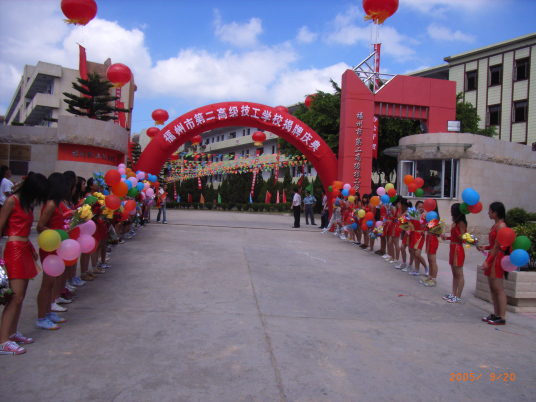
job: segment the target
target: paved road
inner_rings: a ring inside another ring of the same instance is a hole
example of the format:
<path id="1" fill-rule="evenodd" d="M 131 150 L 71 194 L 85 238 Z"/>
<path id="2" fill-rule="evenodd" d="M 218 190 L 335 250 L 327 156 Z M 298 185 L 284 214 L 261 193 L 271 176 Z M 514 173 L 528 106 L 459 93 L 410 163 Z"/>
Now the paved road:
<path id="1" fill-rule="evenodd" d="M 69 319 L 58 331 L 47 332 L 35 329 L 35 296 L 41 279 L 32 280 L 18 330 L 36 339 L 24 356 L 0 356 L 0 387 L 2 399 L 19 401 L 379 401 L 535 400 L 536 319 L 531 315 L 507 314 L 508 325 L 497 330 L 479 319 L 490 312 L 490 305 L 474 297 L 476 264 L 482 256 L 470 251 L 466 265 L 467 285 L 462 304 L 450 305 L 441 299 L 451 286 L 445 245 L 440 250 L 440 287 L 424 288 L 412 277 L 394 269 L 389 263 L 304 223 L 301 229 L 291 229 L 292 217 L 280 215 L 201 211 L 168 211 L 168 225 L 151 224 L 112 252 L 112 270 L 80 289 L 79 298 L 64 315 Z M 515 374 L 515 381 L 490 381 L 490 374 Z M 463 373 L 482 375 L 477 381 L 463 381 Z M 452 373 L 461 373 L 462 381 L 452 381 Z"/>

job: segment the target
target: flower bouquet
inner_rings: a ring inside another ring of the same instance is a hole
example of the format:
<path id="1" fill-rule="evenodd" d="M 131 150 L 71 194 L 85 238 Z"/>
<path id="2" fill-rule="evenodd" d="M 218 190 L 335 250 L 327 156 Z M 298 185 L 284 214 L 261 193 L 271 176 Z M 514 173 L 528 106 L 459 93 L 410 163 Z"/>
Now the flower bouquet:
<path id="1" fill-rule="evenodd" d="M 8 278 L 4 268 L 5 266 L 4 260 L 0 258 L 0 305 L 6 305 L 9 301 L 13 293 L 14 292 L 10 289 L 9 284 Z"/>
<path id="2" fill-rule="evenodd" d="M 106 187 L 105 178 L 105 176 L 103 172 L 96 172 L 92 174 L 94 179 L 101 187 Z"/>
<path id="3" fill-rule="evenodd" d="M 442 220 L 434 219 L 432 220 L 426 224 L 425 229 L 430 233 L 438 235 L 442 234 L 444 230 L 445 222 Z"/>
<path id="4" fill-rule="evenodd" d="M 467 243 L 466 248 L 467 249 L 469 249 L 471 245 L 472 246 L 478 246 L 478 239 L 473 235 L 472 235 L 468 232 L 466 232 L 466 233 L 462 235 L 462 239 Z"/>
<path id="5" fill-rule="evenodd" d="M 407 216 L 402 216 L 398 219 L 399 225 L 399 226 L 401 229 L 406 231 L 413 230 L 413 226 Z"/>
<path id="6" fill-rule="evenodd" d="M 378 227 L 374 227 L 371 231 L 370 237 L 374 239 L 378 238 L 383 236 L 384 232 L 384 225 Z"/>
<path id="7" fill-rule="evenodd" d="M 93 216 L 92 209 L 90 205 L 85 204 L 78 208 L 72 215 L 68 224 L 64 230 L 69 231 L 82 224 L 90 220 Z"/>

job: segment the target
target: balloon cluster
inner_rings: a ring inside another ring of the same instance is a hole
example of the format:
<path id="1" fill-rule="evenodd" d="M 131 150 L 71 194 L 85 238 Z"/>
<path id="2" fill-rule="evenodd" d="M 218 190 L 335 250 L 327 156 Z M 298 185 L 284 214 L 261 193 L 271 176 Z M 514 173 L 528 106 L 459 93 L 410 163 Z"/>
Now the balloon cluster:
<path id="1" fill-rule="evenodd" d="M 338 197 L 340 195 L 347 197 L 349 202 L 354 202 L 355 200 L 356 189 L 352 187 L 349 183 L 344 184 L 340 181 L 334 181 L 331 186 L 328 187 L 328 190 L 332 193 L 334 197 Z M 349 198 L 352 197 L 352 199 Z"/>
<path id="2" fill-rule="evenodd" d="M 415 178 L 411 175 L 406 175 L 404 178 L 404 182 L 408 187 L 408 192 L 413 193 L 415 197 L 422 197 L 424 193 L 422 186 L 424 185 L 424 181 L 422 178 L 418 177 Z"/>
<path id="3" fill-rule="evenodd" d="M 463 203 L 460 204 L 460 212 L 466 215 L 471 213 L 476 214 L 482 211 L 482 204 L 480 201 L 480 196 L 478 192 L 471 188 L 465 188 L 462 193 L 462 197 Z"/>
<path id="4" fill-rule="evenodd" d="M 500 230 L 497 234 L 497 240 L 502 247 L 502 248 L 506 249 L 510 246 L 510 255 L 504 256 L 501 261 L 502 268 L 506 271 L 509 272 L 516 270 L 517 268 L 525 265 L 529 262 L 530 258 L 528 251 L 531 247 L 531 242 L 529 238 L 525 236 L 516 236 L 515 232 L 511 228 L 505 227 Z"/>
<path id="5" fill-rule="evenodd" d="M 384 204 L 392 203 L 396 200 L 397 194 L 395 187 L 392 183 L 388 183 L 383 187 L 379 187 L 376 191 L 379 197 L 379 200 L 374 202 L 378 202 L 375 205 L 372 201 L 373 198 L 378 198 L 378 197 L 372 197 L 370 201 L 373 206 L 375 206 L 380 205 L 378 201 L 380 201 Z"/>
<path id="6" fill-rule="evenodd" d="M 159 185 L 157 176 L 141 171 L 134 172 L 123 164 L 119 164 L 117 169 L 109 170 L 104 176 L 105 184 L 111 187 L 112 192 L 106 197 L 106 205 L 112 210 L 118 209 L 121 205 L 121 198 L 126 196 L 134 198 L 140 193 L 143 201 L 144 198 L 154 196 L 154 190 L 150 187 L 152 186 L 158 189 Z"/>

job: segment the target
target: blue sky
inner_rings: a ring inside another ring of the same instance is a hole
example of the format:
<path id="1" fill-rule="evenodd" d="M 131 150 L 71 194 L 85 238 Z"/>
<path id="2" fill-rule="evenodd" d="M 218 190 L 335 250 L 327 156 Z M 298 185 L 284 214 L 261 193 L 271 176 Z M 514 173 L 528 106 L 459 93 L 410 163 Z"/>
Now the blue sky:
<path id="1" fill-rule="evenodd" d="M 24 65 L 44 61 L 74 68 L 78 65 L 77 42 L 85 45 L 89 61 L 102 62 L 108 58 L 128 65 L 134 73 L 137 86 L 132 131 L 137 132 L 152 125 L 150 114 L 154 109 L 162 108 L 168 111 L 172 119 L 197 107 L 220 101 L 243 100 L 273 105 L 287 105 L 304 100 L 304 96 L 317 90 L 330 91 L 330 77 L 339 82 L 345 69 L 355 66 L 367 56 L 369 51 L 370 23 L 363 21 L 362 1 L 276 0 L 267 1 L 97 0 L 98 16 L 85 27 L 73 27 L 64 23 L 59 1 L 0 0 L 0 115 L 5 112 L 20 79 Z M 399 10 L 381 26 L 382 56 L 381 65 L 383 72 L 402 74 L 442 63 L 444 57 L 509 39 L 536 31 L 536 0 L 400 0 Z"/>

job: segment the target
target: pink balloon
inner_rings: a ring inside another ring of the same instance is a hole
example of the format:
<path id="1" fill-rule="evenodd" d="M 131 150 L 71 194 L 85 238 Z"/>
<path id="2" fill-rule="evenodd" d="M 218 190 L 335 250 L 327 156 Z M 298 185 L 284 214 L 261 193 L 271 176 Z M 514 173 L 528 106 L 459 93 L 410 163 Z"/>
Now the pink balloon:
<path id="1" fill-rule="evenodd" d="M 144 190 L 148 189 L 150 187 L 150 183 L 144 183 Z"/>
<path id="2" fill-rule="evenodd" d="M 343 189 L 345 189 L 349 190 L 351 187 L 351 185 L 349 183 L 345 183 L 347 184 L 344 184 Z"/>
<path id="3" fill-rule="evenodd" d="M 126 169 L 124 168 L 119 168 L 118 170 L 121 175 L 126 175 Z"/>
<path id="4" fill-rule="evenodd" d="M 42 265 L 44 272 L 51 276 L 56 277 L 60 275 L 64 272 L 65 268 L 65 264 L 62 258 L 57 255 L 49 255 L 43 260 Z"/>
<path id="5" fill-rule="evenodd" d="M 90 235 L 94 234 L 96 230 L 96 225 L 94 221 L 92 220 L 90 220 L 86 222 L 79 226 L 80 230 L 80 234 L 83 235 L 85 234 Z"/>
<path id="6" fill-rule="evenodd" d="M 152 197 L 154 194 L 154 190 L 152 188 L 148 188 L 146 191 L 146 195 L 149 197 Z"/>
<path id="7" fill-rule="evenodd" d="M 143 172 L 139 172 L 137 175 L 138 180 L 143 180 L 145 177 L 145 173 Z"/>
<path id="8" fill-rule="evenodd" d="M 80 247 L 82 253 L 90 253 L 95 247 L 95 240 L 91 235 L 85 234 L 84 235 L 80 235 L 77 241 L 79 243 Z"/>
<path id="9" fill-rule="evenodd" d="M 126 165 L 122 163 L 118 165 L 118 169 L 126 169 Z"/>
<path id="10" fill-rule="evenodd" d="M 382 226 L 383 224 L 383 222 L 381 221 L 377 221 L 376 224 L 377 229 L 378 228 Z"/>
<path id="11" fill-rule="evenodd" d="M 146 197 L 145 193 L 143 192 L 141 193 L 142 199 L 143 201 Z"/>
<path id="12" fill-rule="evenodd" d="M 384 187 L 379 187 L 376 191 L 378 196 L 380 197 L 386 194 L 386 191 Z"/>
<path id="13" fill-rule="evenodd" d="M 517 270 L 518 267 L 511 263 L 510 258 L 510 256 L 504 256 L 501 261 L 501 265 L 504 271 L 508 272 L 512 272 L 516 270 Z"/>
<path id="14" fill-rule="evenodd" d="M 132 183 L 133 188 L 134 186 L 135 188 L 138 183 L 138 179 L 133 177 L 131 177 L 127 179 Z"/>
<path id="15" fill-rule="evenodd" d="M 69 261 L 74 260 L 80 256 L 81 250 L 80 244 L 75 240 L 71 239 L 67 239 L 62 241 L 59 247 L 56 251 L 57 255 L 63 260 Z"/>
<path id="16" fill-rule="evenodd" d="M 131 216 L 136 214 L 136 210 L 135 209 L 130 211 L 129 210 L 129 215 L 131 215 Z"/>

